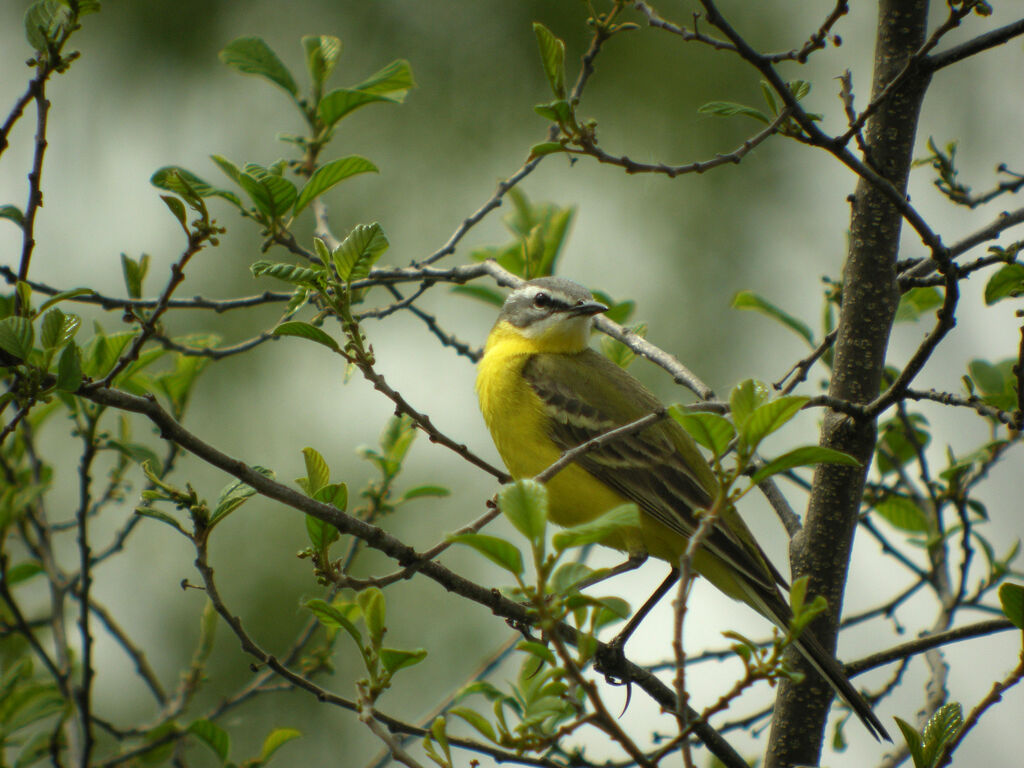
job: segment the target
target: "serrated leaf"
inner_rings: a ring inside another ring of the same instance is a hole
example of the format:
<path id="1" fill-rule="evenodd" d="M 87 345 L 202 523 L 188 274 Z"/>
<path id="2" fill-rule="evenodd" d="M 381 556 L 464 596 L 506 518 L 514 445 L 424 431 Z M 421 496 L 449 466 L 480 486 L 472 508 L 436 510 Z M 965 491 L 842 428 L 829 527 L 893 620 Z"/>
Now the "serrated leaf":
<path id="1" fill-rule="evenodd" d="M 142 254 L 137 261 L 122 253 L 121 257 L 122 271 L 127 293 L 130 298 L 141 298 L 142 294 L 143 283 L 149 268 L 150 258 L 148 254 Z M 187 227 L 184 220 L 184 208 L 182 208 L 182 225 Z M 175 201 L 175 198 L 168 198 Z"/>
<path id="2" fill-rule="evenodd" d="M 160 198 L 165 204 L 182 227 L 187 235 L 189 231 L 187 220 L 187 212 L 185 204 L 179 198 L 168 195 L 160 195 Z"/>
<path id="3" fill-rule="evenodd" d="M 728 117 L 739 115 L 750 117 L 767 125 L 772 122 L 768 115 L 757 109 L 737 103 L 717 101 L 702 104 L 697 111 L 702 114 L 711 114 L 717 116 Z"/>
<path id="4" fill-rule="evenodd" d="M 356 225 L 332 254 L 332 259 L 339 276 L 343 281 L 350 283 L 367 277 L 372 267 L 390 244 L 377 222 L 367 225 Z"/>
<path id="5" fill-rule="evenodd" d="M 297 285 L 307 285 L 315 282 L 321 274 L 320 270 L 293 264 L 271 262 L 262 260 L 253 263 L 250 267 L 253 277 L 268 276 Z"/>
<path id="6" fill-rule="evenodd" d="M 448 710 L 448 714 L 453 715 L 462 719 L 486 738 L 492 742 L 497 743 L 494 729 L 488 720 L 474 710 L 464 707 L 454 707 Z"/>
<path id="7" fill-rule="evenodd" d="M 894 527 L 900 530 L 912 533 L 927 533 L 931 530 L 928 519 L 923 510 L 911 499 L 905 496 L 892 494 L 875 504 L 874 510 Z"/>
<path id="8" fill-rule="evenodd" d="M 412 666 L 424 660 L 427 655 L 427 649 L 404 650 L 380 648 L 380 658 L 382 666 L 388 673 L 392 674 L 400 669 Z"/>
<path id="9" fill-rule="evenodd" d="M 320 488 L 312 497 L 316 500 L 328 504 L 342 511 L 346 510 L 348 499 L 348 490 L 346 482 L 328 484 Z"/>
<path id="10" fill-rule="evenodd" d="M 553 93 L 559 99 L 566 98 L 565 73 L 564 69 L 565 43 L 559 39 L 545 26 L 538 22 L 533 22 L 533 28 L 537 39 L 544 71 Z"/>
<path id="11" fill-rule="evenodd" d="M 57 378 L 56 385 L 57 389 L 66 392 L 74 392 L 80 387 L 82 380 L 82 374 L 81 351 L 73 341 L 62 350 L 58 363 Z"/>
<path id="12" fill-rule="evenodd" d="M 95 291 L 89 288 L 78 288 L 60 292 L 53 296 L 41 305 L 38 311 L 39 315 L 49 308 L 61 302 L 79 297 L 85 295 L 95 295 Z"/>
<path id="13" fill-rule="evenodd" d="M 280 86 L 294 98 L 298 93 L 298 88 L 292 75 L 261 37 L 243 37 L 230 42 L 219 54 L 220 61 L 241 72 L 261 76 Z"/>
<path id="14" fill-rule="evenodd" d="M 752 291 L 745 290 L 737 293 L 734 297 L 731 306 L 736 309 L 757 311 L 779 322 L 802 337 L 809 345 L 814 346 L 813 333 L 807 324 L 778 307 Z"/>
<path id="15" fill-rule="evenodd" d="M 1024 586 L 1018 584 L 1008 583 L 1004 583 L 1000 588 L 998 593 L 1004 615 L 1017 627 L 1024 630 Z"/>
<path id="16" fill-rule="evenodd" d="M 210 528 L 236 509 L 257 493 L 256 489 L 237 479 L 224 486 L 219 495 L 209 522 Z M 263 467 L 254 466 L 253 469 L 267 477 L 273 477 L 273 471 Z"/>
<path id="17" fill-rule="evenodd" d="M 40 342 L 44 349 L 56 349 L 62 347 L 72 339 L 81 325 L 81 319 L 76 315 L 63 313 L 59 308 L 52 308 L 42 316 Z"/>
<path id="18" fill-rule="evenodd" d="M 861 466 L 860 462 L 848 454 L 832 449 L 820 446 L 802 446 L 785 453 L 768 462 L 752 476 L 751 481 L 756 484 L 771 476 L 798 466 L 809 466 L 821 463 L 829 463 L 850 466 Z"/>
<path id="19" fill-rule="evenodd" d="M 365 172 L 378 172 L 378 168 L 370 161 L 362 157 L 353 155 L 348 157 L 337 159 L 318 168 L 300 192 L 295 202 L 293 215 L 297 216 L 305 207 L 317 197 L 345 179 Z"/>
<path id="20" fill-rule="evenodd" d="M 247 193 L 254 204 L 268 219 L 277 219 L 286 215 L 295 203 L 298 193 L 294 183 L 273 172 L 273 168 L 268 168 L 251 163 L 246 165 L 239 177 L 239 183 Z"/>
<path id="21" fill-rule="evenodd" d="M 498 492 L 498 505 L 502 513 L 513 525 L 521 533 L 535 546 L 541 545 L 545 537 L 548 509 L 548 496 L 546 487 L 534 480 L 526 479 L 505 486 Z"/>
<path id="22" fill-rule="evenodd" d="M 737 425 L 741 440 L 745 441 L 750 451 L 754 451 L 763 439 L 773 432 L 779 429 L 799 412 L 810 398 L 796 395 L 788 395 L 777 399 L 757 407 L 743 425 Z"/>
<path id="23" fill-rule="evenodd" d="M 735 425 L 739 426 L 745 424 L 755 410 L 770 399 L 771 391 L 766 383 L 753 379 L 747 379 L 734 387 L 729 396 L 730 409 Z"/>
<path id="24" fill-rule="evenodd" d="M 96 378 L 104 377 L 118 360 L 123 352 L 136 336 L 136 332 L 128 331 L 106 335 L 100 331 L 89 343 L 83 356 L 83 371 L 86 375 Z"/>
<path id="25" fill-rule="evenodd" d="M 467 533 L 449 536 L 448 541 L 464 544 L 471 547 L 484 556 L 504 569 L 515 575 L 523 573 L 523 560 L 522 555 L 518 548 L 506 540 L 493 536 L 475 533 Z"/>
<path id="26" fill-rule="evenodd" d="M 730 421 L 719 415 L 705 412 L 689 412 L 679 405 L 674 405 L 669 408 L 670 415 L 701 445 L 708 449 L 717 457 L 722 457 L 736 434 L 735 427 Z"/>
<path id="27" fill-rule="evenodd" d="M 327 347 L 336 352 L 340 352 L 340 348 L 333 338 L 321 329 L 302 321 L 286 321 L 275 328 L 273 332 L 274 336 L 294 336 L 310 340 Z"/>
<path id="28" fill-rule="evenodd" d="M 576 547 L 594 543 L 601 543 L 613 535 L 620 533 L 625 529 L 638 529 L 641 525 L 641 519 L 638 507 L 634 504 L 629 503 L 614 508 L 587 523 L 577 526 L 566 528 L 554 535 L 553 543 L 556 550 L 562 551 L 570 547 Z"/>
<path id="29" fill-rule="evenodd" d="M 24 215 L 18 206 L 7 204 L 0 206 L 0 219 L 6 219 L 14 222 L 17 226 L 22 227 L 24 223 Z"/>
<path id="30" fill-rule="evenodd" d="M 566 593 L 582 581 L 589 579 L 595 575 L 595 570 L 579 562 L 569 562 L 561 565 L 557 568 L 551 578 L 551 585 L 553 590 L 558 593 Z"/>
<path id="31" fill-rule="evenodd" d="M 1015 298 L 1024 294 L 1024 264 L 1014 263 L 1005 265 L 989 278 L 985 286 L 984 297 L 985 305 L 992 305 L 1005 298 Z"/>
<path id="32" fill-rule="evenodd" d="M 278 749 L 286 743 L 301 737 L 301 732 L 295 729 L 287 728 L 275 728 L 265 739 L 262 746 L 259 759 L 260 763 L 266 763 Z"/>
<path id="33" fill-rule="evenodd" d="M 352 637 L 361 653 L 365 653 L 361 632 L 350 619 L 339 608 L 320 599 L 314 599 L 306 602 L 304 606 L 312 612 L 322 624 L 330 628 L 342 628 Z"/>
<path id="34" fill-rule="evenodd" d="M 21 316 L 9 316 L 0 321 L 0 348 L 19 360 L 27 360 L 33 349 L 35 335 L 31 320 Z"/>
<path id="35" fill-rule="evenodd" d="M 955 701 L 941 706 L 929 720 L 922 733 L 924 757 L 926 764 L 931 768 L 935 766 L 937 759 L 944 749 L 946 745 L 956 738 L 963 724 L 961 705 Z"/>
<path id="36" fill-rule="evenodd" d="M 222 764 L 226 764 L 230 750 L 230 737 L 227 732 L 211 721 L 204 719 L 200 719 L 191 723 L 187 730 L 196 736 L 211 749 L 220 759 Z"/>
<path id="37" fill-rule="evenodd" d="M 310 542 L 317 551 L 322 553 L 327 551 L 332 544 L 339 539 L 340 535 L 339 531 L 333 524 L 307 514 L 305 518 L 306 529 Z"/>

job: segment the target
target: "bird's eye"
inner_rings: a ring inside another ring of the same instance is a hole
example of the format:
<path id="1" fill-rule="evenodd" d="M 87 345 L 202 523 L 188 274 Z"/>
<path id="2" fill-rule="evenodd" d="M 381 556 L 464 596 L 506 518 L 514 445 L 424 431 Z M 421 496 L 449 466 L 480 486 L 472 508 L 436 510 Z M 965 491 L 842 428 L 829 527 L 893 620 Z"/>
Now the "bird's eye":
<path id="1" fill-rule="evenodd" d="M 542 309 L 551 305 L 551 297 L 547 294 L 543 292 L 539 292 L 534 296 L 533 305 L 537 308 Z"/>

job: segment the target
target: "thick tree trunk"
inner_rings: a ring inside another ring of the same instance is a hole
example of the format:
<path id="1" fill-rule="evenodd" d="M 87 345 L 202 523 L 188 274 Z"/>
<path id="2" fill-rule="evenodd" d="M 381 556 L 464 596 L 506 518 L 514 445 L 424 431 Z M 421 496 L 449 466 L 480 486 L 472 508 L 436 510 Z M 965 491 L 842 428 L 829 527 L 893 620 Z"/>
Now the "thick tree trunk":
<path id="1" fill-rule="evenodd" d="M 901 215 L 879 190 L 861 178 L 852 200 L 851 231 L 848 257 L 844 266 L 842 300 L 830 390 L 832 397 L 863 404 L 878 396 L 890 331 L 899 297 L 895 270 L 902 222 Z M 810 593 L 823 595 L 829 601 L 829 614 L 816 623 L 815 630 L 830 649 L 834 647 L 852 541 L 864 483 L 878 431 L 873 421 L 859 422 L 832 410 L 825 417 L 819 444 L 854 455 L 865 465 L 858 469 L 822 464 L 816 472 L 804 527 L 791 544 L 793 577 L 810 576 Z M 768 768 L 818 764 L 827 714 L 833 691 L 794 653 L 789 659 L 808 679 L 800 685 L 783 684 L 780 688 L 766 762 Z M 865 131 L 871 166 L 904 193 L 911 162 L 918 117 L 928 80 L 926 73 L 912 73 L 870 120 Z M 872 99 L 903 69 L 908 59 L 925 42 L 928 0 L 882 0 L 879 6 Z"/>

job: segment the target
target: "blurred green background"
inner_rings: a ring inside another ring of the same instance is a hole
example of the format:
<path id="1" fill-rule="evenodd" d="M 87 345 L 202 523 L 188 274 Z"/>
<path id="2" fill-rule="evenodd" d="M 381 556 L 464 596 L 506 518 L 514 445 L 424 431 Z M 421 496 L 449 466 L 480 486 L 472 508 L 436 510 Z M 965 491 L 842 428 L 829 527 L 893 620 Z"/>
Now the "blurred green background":
<path id="1" fill-rule="evenodd" d="M 418 85 L 402 106 L 372 106 L 347 119 L 325 157 L 362 153 L 382 170 L 344 183 L 326 197 L 336 235 L 362 222 L 380 221 L 392 244 L 381 263 L 402 265 L 430 254 L 517 169 L 548 128 L 532 106 L 550 99 L 530 22 L 540 19 L 567 42 L 570 79 L 587 42 L 584 3 L 543 0 L 224 2 L 108 2 L 72 40 L 83 55 L 48 91 L 53 104 L 32 278 L 64 288 L 87 284 L 115 296 L 123 293 L 118 253 L 153 255 L 147 293 L 156 294 L 183 245 L 180 230 L 147 180 L 159 166 L 179 164 L 218 184 L 224 181 L 208 155 L 267 164 L 291 152 L 276 134 L 300 132 L 301 124 L 282 91 L 223 67 L 216 53 L 236 36 L 261 35 L 298 76 L 302 71 L 303 34 L 336 34 L 345 44 L 333 85 L 354 83 L 396 57 L 410 60 Z M 653 342 L 676 355 L 723 396 L 742 378 L 778 379 L 807 349 L 800 340 L 763 318 L 728 308 L 735 292 L 751 288 L 819 328 L 821 277 L 837 277 L 845 250 L 851 175 L 824 154 L 778 138 L 757 149 L 739 165 L 670 180 L 557 157 L 547 158 L 522 186 L 531 198 L 579 208 L 560 272 L 621 299 L 634 298 Z M 285 482 L 302 474 L 302 447 L 315 446 L 354 491 L 370 473 L 354 448 L 373 443 L 393 407 L 357 377 L 344 386 L 337 358 L 289 339 L 215 364 L 202 377 L 185 424 L 232 456 L 273 468 Z M 681 164 L 734 150 L 759 125 L 698 114 L 697 107 L 715 99 L 761 105 L 759 78 L 734 58 L 648 29 L 615 38 L 601 55 L 579 112 L 597 120 L 601 147 L 642 161 Z M 307 537 L 300 514 L 256 499 L 221 528 L 211 552 L 224 595 L 267 651 L 281 652 L 304 615 L 298 600 L 319 594 L 306 562 L 294 558 Z M 136 636 L 169 687 L 192 653 L 203 594 L 177 586 L 195 577 L 189 546 L 167 528 L 146 520 L 126 552 L 99 571 L 95 592 Z M 1017 40 L 937 76 L 922 116 L 918 156 L 926 139 L 960 140 L 961 170 L 966 182 L 987 189 L 997 162 L 1024 167 L 1019 127 L 1024 116 L 1024 58 Z M 391 643 L 429 648 L 429 661 L 407 673 L 380 709 L 413 721 L 429 710 L 509 631 L 478 607 L 459 605 L 433 584 L 418 580 L 388 589 Z M 415 318 L 400 315 L 365 326 L 386 379 L 445 431 L 497 462 L 475 406 L 472 365 L 437 342 Z M 262 697 L 228 717 L 235 761 L 252 755 L 271 726 L 299 727 L 305 737 L 281 750 L 275 764 L 367 765 L 380 746 L 351 716 L 296 693 Z M 480 513 L 494 483 L 425 439 L 414 447 L 399 488 L 430 482 L 451 486 L 451 498 L 421 501 L 384 525 L 414 545 L 424 547 Z M 833 132 L 844 125 L 836 77 L 850 68 L 858 105 L 868 102 L 875 9 L 861 2 L 837 29 L 843 42 L 782 73 L 814 83 L 807 102 Z M 967 360 L 1015 355 L 1017 332 L 1009 303 L 980 310 L 981 278 L 964 286 L 964 313 L 953 337 L 924 375 L 921 384 L 956 391 Z M 196 258 L 179 296 L 235 297 L 279 286 L 252 278 L 247 266 L 261 256 L 255 231 L 217 202 L 210 207 L 228 229 L 221 246 Z M 772 50 L 794 47 L 817 28 L 832 2 L 751 4 L 738 0 L 721 5 L 754 44 Z M 949 649 L 951 695 L 968 706 L 1013 664 L 1015 639 L 1001 636 Z M 106 639 L 99 644 L 98 711 L 115 723 L 133 723 L 153 707 L 123 653 Z M 21 19 L 26 2 L 0 3 L 0 104 L 12 104 L 30 77 Z M 702 588 L 700 616 L 686 627 L 692 647 L 721 646 L 722 628 L 763 636 L 764 622 Z M 445 328 L 473 346 L 482 343 L 495 311 L 438 287 L 421 301 Z M 879 603 L 903 577 L 864 539 L 856 554 L 846 608 L 855 611 Z M 945 203 L 922 168 L 911 182 L 911 198 L 949 243 L 993 219 L 995 212 L 968 214 Z M 1006 754 L 1024 700 L 1015 690 L 959 752 L 964 763 Z M 211 328 L 233 344 L 275 323 L 273 311 L 246 314 L 174 313 L 174 333 Z M 208 707 L 249 678 L 249 663 L 223 625 L 201 703 Z M 22 119 L 0 164 L 0 202 L 24 203 L 34 125 Z M 1019 482 L 1005 463 L 986 492 L 997 542 L 1020 537 Z M 74 508 L 74 453 L 62 420 L 53 421 L 42 436 L 44 447 L 63 456 L 53 509 Z M 913 720 L 927 678 L 919 661 L 881 711 Z M 948 439 L 984 440 L 984 425 L 947 409 L 934 422 L 938 456 Z M 443 264 L 465 262 L 472 247 L 505 242 L 502 209 L 488 217 Z M 755 503 L 745 513 L 778 562 L 785 562 L 785 542 L 769 511 Z M 631 652 L 647 661 L 666 657 L 669 616 L 663 611 Z M 850 659 L 889 644 L 888 631 L 875 628 L 844 636 L 840 656 Z M 176 474 L 212 498 L 228 478 L 188 459 Z M 722 690 L 722 671 L 706 665 L 689 677 L 698 701 L 712 701 Z M 949 36 L 950 44 L 1015 19 L 1009 3 L 999 3 L 991 20 L 973 20 Z M 616 587 L 636 605 L 663 573 L 651 564 Z M 667 400 L 690 399 L 654 367 L 640 361 L 632 370 Z M 832 765 L 859 765 L 879 752 L 851 727 L 852 749 L 826 759 Z M 904 361 L 928 327 L 926 321 L 894 332 L 891 363 Z M 474 557 L 451 551 L 442 562 L 485 582 L 498 576 Z M 911 634 L 930 623 L 935 607 L 923 599 L 898 615 Z M 353 667 L 341 642 L 332 690 L 350 697 Z M 13 226 L 0 226 L 2 261 L 15 266 L 21 243 Z M 131 496 L 121 510 L 96 523 L 95 541 L 104 542 L 132 510 Z M 646 731 L 654 714 L 636 695 L 624 720 Z M 665 2 L 662 14 L 688 23 L 693 5 Z M 788 439 L 813 441 L 816 421 L 807 416 Z M 921 244 L 908 235 L 902 257 L 922 256 Z M 391 568 L 370 556 L 364 573 Z M 749 695 L 750 707 L 768 701 L 769 691 Z M 113 312 L 102 318 L 108 330 L 120 329 Z M 866 677 L 872 688 L 887 678 L 883 673 Z M 152 434 L 140 421 L 135 438 Z"/>

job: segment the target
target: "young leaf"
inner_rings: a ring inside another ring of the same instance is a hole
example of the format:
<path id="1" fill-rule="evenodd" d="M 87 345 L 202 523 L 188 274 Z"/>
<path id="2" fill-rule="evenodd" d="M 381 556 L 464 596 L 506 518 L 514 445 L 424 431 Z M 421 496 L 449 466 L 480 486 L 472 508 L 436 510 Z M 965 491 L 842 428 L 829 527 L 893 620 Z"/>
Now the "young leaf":
<path id="1" fill-rule="evenodd" d="M 280 218 L 287 214 L 295 203 L 298 193 L 294 184 L 269 168 L 250 163 L 246 165 L 239 178 L 239 183 L 245 190 L 256 207 L 266 216 L 271 219 Z"/>
<path id="2" fill-rule="evenodd" d="M 10 220 L 20 227 L 22 227 L 24 222 L 24 215 L 20 209 L 17 206 L 8 204 L 0 206 L 0 219 L 6 219 Z"/>
<path id="3" fill-rule="evenodd" d="M 926 764 L 924 754 L 922 737 L 914 727 L 897 716 L 895 719 L 903 735 L 912 758 L 915 768 L 932 768 Z"/>
<path id="4" fill-rule="evenodd" d="M 565 146 L 559 142 L 543 142 L 534 145 L 531 147 L 528 160 L 545 155 L 561 152 L 565 150 Z"/>
<path id="5" fill-rule="evenodd" d="M 485 737 L 492 742 L 498 743 L 493 726 L 481 715 L 474 710 L 464 707 L 454 707 L 448 710 L 448 714 L 456 716 L 461 718 Z"/>
<path id="6" fill-rule="evenodd" d="M 308 495 L 313 496 L 330 482 L 330 471 L 326 461 L 320 453 L 311 447 L 307 447 L 302 450 L 307 476 L 306 491 Z"/>
<path id="7" fill-rule="evenodd" d="M 318 117 L 321 122 L 330 127 L 352 112 L 359 108 L 372 103 L 383 102 L 395 103 L 396 100 L 380 94 L 342 88 L 331 91 L 322 98 L 318 106 Z"/>
<path id="8" fill-rule="evenodd" d="M 121 258 L 123 276 L 128 295 L 132 298 L 141 298 L 142 294 L 143 283 L 149 268 L 150 258 L 148 254 L 142 254 L 137 261 L 122 253 Z M 169 198 L 176 201 L 176 198 Z"/>
<path id="9" fill-rule="evenodd" d="M 891 494 L 873 506 L 875 511 L 894 527 L 900 530 L 912 533 L 928 533 L 930 529 L 929 522 L 925 514 L 913 500 L 905 496 Z"/>
<path id="10" fill-rule="evenodd" d="M 706 103 L 699 107 L 697 111 L 702 114 L 710 114 L 718 116 L 727 117 L 738 115 L 744 115 L 752 118 L 767 125 L 771 123 L 771 119 L 766 114 L 759 110 L 745 105 L 729 102 L 714 101 Z"/>
<path id="11" fill-rule="evenodd" d="M 830 463 L 848 466 L 860 466 L 860 462 L 848 454 L 829 448 L 818 446 L 802 446 L 779 456 L 768 462 L 752 476 L 751 481 L 756 484 L 768 477 L 798 466 L 808 466 L 823 463 Z"/>
<path id="12" fill-rule="evenodd" d="M 266 763 L 277 750 L 286 743 L 290 741 L 301 737 L 301 732 L 295 729 L 287 728 L 274 728 L 264 741 L 260 751 L 259 761 L 261 764 Z"/>
<path id="13" fill-rule="evenodd" d="M 552 33 L 549 29 L 539 22 L 534 22 L 533 26 L 540 51 L 543 67 L 553 93 L 557 99 L 566 99 L 564 62 L 565 52 L 565 44 Z"/>
<path id="14" fill-rule="evenodd" d="M 511 543 L 498 537 L 482 534 L 470 533 L 449 536 L 447 540 L 468 545 L 496 564 L 515 575 L 520 575 L 523 571 L 523 560 L 521 552 Z"/>
<path id="15" fill-rule="evenodd" d="M 351 156 L 335 160 L 324 165 L 317 169 L 298 195 L 294 208 L 293 215 L 297 216 L 305 207 L 317 197 L 346 178 L 359 174 L 369 172 L 377 172 L 378 168 L 371 161 L 359 156 Z"/>
<path id="16" fill-rule="evenodd" d="M 805 323 L 789 314 L 767 300 L 751 291 L 740 291 L 734 296 L 731 307 L 738 309 L 758 311 L 774 319 L 799 335 L 810 345 L 814 346 L 813 335 L 811 329 Z"/>
<path id="17" fill-rule="evenodd" d="M 767 384 L 753 379 L 747 379 L 734 387 L 729 397 L 730 409 L 735 424 L 741 429 L 756 408 L 760 406 L 770 399 L 771 391 Z"/>
<path id="18" fill-rule="evenodd" d="M 1005 265 L 989 278 L 985 288 L 984 297 L 986 305 L 992 305 L 1005 298 L 1016 298 L 1024 293 L 1024 264 L 1014 263 Z"/>
<path id="19" fill-rule="evenodd" d="M 944 299 L 936 287 L 916 287 L 907 291 L 901 296 L 893 322 L 916 321 L 927 311 L 942 305 Z"/>
<path id="20" fill-rule="evenodd" d="M 231 42 L 218 54 L 221 61 L 243 73 L 254 74 L 265 78 L 278 85 L 295 98 L 298 93 L 298 88 L 291 74 L 262 38 L 256 37 L 242 37 Z"/>
<path id="21" fill-rule="evenodd" d="M 546 526 L 548 509 L 547 498 L 547 489 L 541 484 L 533 480 L 521 480 L 505 486 L 498 492 L 498 505 L 505 517 L 536 547 L 543 542 Z"/>
<path id="22" fill-rule="evenodd" d="M 999 597 L 1004 615 L 1017 627 L 1024 630 L 1024 586 L 1019 584 L 1005 583 L 999 589 Z"/>
<path id="23" fill-rule="evenodd" d="M 674 405 L 669 408 L 670 415 L 701 445 L 708 449 L 717 457 L 722 457 L 736 433 L 735 429 L 732 423 L 720 415 L 706 412 L 689 412 L 679 405 Z"/>
<path id="24" fill-rule="evenodd" d="M 426 649 L 404 650 L 385 648 L 381 648 L 380 653 L 381 664 L 387 672 L 392 674 L 398 670 L 407 667 L 417 664 L 425 659 L 427 655 Z"/>
<path id="25" fill-rule="evenodd" d="M 228 515 L 257 493 L 255 489 L 240 480 L 236 479 L 224 487 L 220 493 L 210 518 L 209 525 L 211 527 Z M 256 465 L 254 469 L 267 477 L 273 477 L 273 471 Z"/>
<path id="26" fill-rule="evenodd" d="M 222 764 L 226 764 L 230 749 L 230 736 L 225 730 L 211 721 L 204 719 L 199 719 L 190 724 L 187 730 L 195 735 L 218 755 Z"/>
<path id="27" fill-rule="evenodd" d="M 361 653 L 365 653 L 361 633 L 350 618 L 335 605 L 329 604 L 321 599 L 313 599 L 306 602 L 303 606 L 311 611 L 324 626 L 331 628 L 342 628 L 352 637 Z M 351 606 L 350 612 L 356 612 L 355 606 Z"/>
<path id="28" fill-rule="evenodd" d="M 295 336 L 313 341 L 329 348 L 336 352 L 340 352 L 340 348 L 333 338 L 321 329 L 302 321 L 287 321 L 274 328 L 274 336 Z"/>
<path id="29" fill-rule="evenodd" d="M 254 277 L 270 276 L 283 281 L 298 285 L 307 285 L 315 282 L 322 272 L 318 269 L 285 263 L 278 263 L 261 260 L 251 264 L 250 269 Z M 315 238 L 314 243 L 319 242 Z"/>
<path id="30" fill-rule="evenodd" d="M 937 760 L 947 745 L 957 737 L 963 724 L 961 705 L 956 702 L 951 702 L 939 708 L 929 720 L 922 733 L 923 749 L 925 764 L 931 768 L 937 765 Z"/>
<path id="31" fill-rule="evenodd" d="M 406 501 L 417 498 L 428 497 L 447 497 L 452 493 L 447 487 L 433 485 L 416 486 L 408 490 L 401 496 L 401 501 Z"/>
<path id="32" fill-rule="evenodd" d="M 150 183 L 154 186 L 177 194 L 187 199 L 193 195 L 200 197 L 207 197 L 216 196 L 227 200 L 241 208 L 241 202 L 237 195 L 230 191 L 215 187 L 188 170 L 178 166 L 165 166 L 154 172 L 150 179 Z"/>
<path id="33" fill-rule="evenodd" d="M 0 321 L 0 349 L 4 350 L 19 360 L 26 361 L 33 349 L 34 341 L 34 332 L 31 321 L 27 317 L 17 316 L 9 316 Z"/>
<path id="34" fill-rule="evenodd" d="M 407 60 L 395 60 L 355 85 L 350 86 L 350 90 L 361 91 L 386 96 L 389 100 L 399 103 L 403 102 L 409 90 L 416 87 L 411 67 Z"/>
<path id="35" fill-rule="evenodd" d="M 326 79 L 330 77 L 339 59 L 342 48 L 342 44 L 339 38 L 329 35 L 313 36 L 303 36 L 301 41 L 306 54 L 307 70 L 318 95 Z"/>
<path id="36" fill-rule="evenodd" d="M 804 396 L 791 395 L 781 397 L 756 408 L 747 421 L 742 425 L 738 425 L 741 440 L 745 441 L 750 451 L 754 451 L 765 437 L 780 428 L 797 414 L 810 398 Z"/>
<path id="37" fill-rule="evenodd" d="M 378 587 L 370 587 L 358 593 L 356 597 L 357 603 L 362 611 L 365 624 L 373 647 L 379 648 L 385 629 L 386 604 L 383 592 Z"/>
<path id="38" fill-rule="evenodd" d="M 75 392 L 81 384 L 82 378 L 81 352 L 77 345 L 73 342 L 64 347 L 58 362 L 57 380 L 56 385 L 59 390 L 66 392 Z"/>
<path id="39" fill-rule="evenodd" d="M 553 543 L 556 550 L 562 551 L 570 547 L 583 546 L 587 544 L 603 542 L 613 535 L 620 533 L 625 529 L 634 529 L 640 527 L 640 513 L 636 504 L 628 503 L 615 508 L 587 523 L 562 530 L 554 536 Z"/>
<path id="40" fill-rule="evenodd" d="M 81 324 L 81 320 L 77 315 L 65 314 L 58 308 L 52 308 L 43 315 L 41 327 L 40 343 L 44 349 L 58 349 L 71 341 Z"/>
<path id="41" fill-rule="evenodd" d="M 344 240 L 333 252 L 332 258 L 340 278 L 348 283 L 367 277 L 373 265 L 388 247 L 389 243 L 379 224 L 375 222 L 369 225 L 357 225 L 349 233 Z"/>

